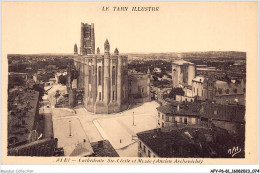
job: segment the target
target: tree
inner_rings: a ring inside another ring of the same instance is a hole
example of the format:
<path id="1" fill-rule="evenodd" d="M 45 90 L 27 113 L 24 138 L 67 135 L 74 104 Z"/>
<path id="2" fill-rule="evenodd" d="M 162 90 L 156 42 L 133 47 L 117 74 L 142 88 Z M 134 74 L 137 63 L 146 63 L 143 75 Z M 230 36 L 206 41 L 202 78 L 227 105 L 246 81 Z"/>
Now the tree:
<path id="1" fill-rule="evenodd" d="M 60 77 L 59 75 L 59 82 L 64 85 L 66 85 L 67 80 L 67 76 L 65 76 L 61 75 Z"/>
<path id="2" fill-rule="evenodd" d="M 179 95 L 184 96 L 185 93 L 182 88 L 173 88 L 169 94 L 168 96 L 169 98 L 173 98 L 176 99 L 176 95 Z"/>
<path id="3" fill-rule="evenodd" d="M 21 86 L 25 85 L 25 81 L 21 78 L 17 76 L 10 78 L 10 77 L 9 75 L 9 80 L 8 84 L 10 88 L 13 88 L 15 86 Z"/>
<path id="4" fill-rule="evenodd" d="M 71 71 L 71 81 L 73 81 L 73 80 L 78 78 L 79 74 L 79 72 L 77 70 L 73 69 Z"/>
<path id="5" fill-rule="evenodd" d="M 42 98 L 44 94 L 44 89 L 43 85 L 38 84 L 34 84 L 33 86 L 33 90 L 40 92 L 39 93 L 39 100 L 42 101 Z"/>

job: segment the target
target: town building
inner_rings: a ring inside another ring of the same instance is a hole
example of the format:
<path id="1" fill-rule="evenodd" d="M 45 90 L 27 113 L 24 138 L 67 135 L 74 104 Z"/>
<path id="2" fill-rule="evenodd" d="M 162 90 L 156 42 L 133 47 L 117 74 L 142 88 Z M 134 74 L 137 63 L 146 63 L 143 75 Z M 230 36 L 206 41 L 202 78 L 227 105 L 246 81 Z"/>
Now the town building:
<path id="1" fill-rule="evenodd" d="M 228 82 L 217 80 L 214 85 L 215 85 L 214 87 L 215 91 L 213 93 L 213 100 L 217 102 L 215 103 L 222 103 L 220 104 L 231 103 L 233 104 L 238 103 L 244 105 L 245 105 L 245 84 L 243 79 L 239 80 L 237 80 L 232 82 Z"/>
<path id="2" fill-rule="evenodd" d="M 116 151 L 108 140 L 102 140 L 104 141 L 92 142 L 91 145 L 92 147 L 94 152 L 92 156 L 95 157 L 119 157 L 118 153 Z"/>
<path id="3" fill-rule="evenodd" d="M 182 90 L 184 91 L 184 95 L 176 95 L 176 101 L 181 102 L 194 102 L 195 100 L 195 98 L 193 94 L 192 87 L 193 86 L 187 85 L 183 85 Z"/>
<path id="4" fill-rule="evenodd" d="M 192 96 L 195 97 L 197 98 L 195 99 L 199 99 L 203 100 L 204 99 L 205 101 L 206 97 L 205 98 L 204 84 L 205 78 L 202 76 L 196 76 L 192 81 Z"/>
<path id="5" fill-rule="evenodd" d="M 185 103 L 181 104 L 176 102 L 177 103 L 172 103 L 167 105 L 161 106 L 157 108 L 158 114 L 158 116 L 157 121 L 158 119 L 157 127 L 169 127 L 173 126 L 177 127 L 179 125 L 199 124 L 200 124 L 199 110 L 200 108 L 198 103 Z"/>
<path id="6" fill-rule="evenodd" d="M 64 156 L 64 152 L 63 148 L 58 148 L 57 145 L 58 139 L 50 138 L 45 138 L 47 139 L 43 139 L 36 141 L 23 145 L 16 147 L 8 149 L 8 156 L 43 156 L 47 157 L 54 156 Z"/>
<path id="7" fill-rule="evenodd" d="M 39 117 L 39 110 L 37 109 L 39 106 L 39 92 L 34 90 L 19 88 L 21 89 L 10 91 L 9 90 L 8 103 L 8 147 L 15 147 L 32 142 L 36 141 L 39 135 L 42 133 L 39 127 L 42 123 Z"/>
<path id="8" fill-rule="evenodd" d="M 94 154 L 94 152 L 92 148 L 90 143 L 88 141 L 84 140 L 83 142 L 79 143 L 78 142 L 75 146 L 75 149 L 71 152 L 69 156 L 85 157 L 88 157 Z"/>
<path id="9" fill-rule="evenodd" d="M 209 67 L 205 65 L 196 65 L 196 74 L 202 76 L 209 76 L 209 75 L 222 73 L 222 71 L 217 69 L 215 68 L 217 67 Z"/>
<path id="10" fill-rule="evenodd" d="M 141 73 L 129 73 L 128 81 L 129 87 L 129 95 L 130 103 L 136 102 L 141 103 L 151 101 L 150 84 L 150 76 L 149 68 L 147 74 Z"/>
<path id="11" fill-rule="evenodd" d="M 206 158 L 227 157 L 231 157 L 231 155 L 227 153 L 229 148 L 232 148 L 232 143 L 234 143 L 234 139 L 226 130 L 214 127 L 215 128 L 209 128 L 199 125 L 188 125 L 190 126 L 179 127 L 175 127 L 159 128 L 143 132 L 137 133 L 138 141 L 138 157 L 144 157 L 155 158 L 159 157 L 161 158 L 186 157 L 196 158 L 201 157 Z M 239 158 L 244 157 L 244 152 L 242 151 L 237 157 Z"/>
<path id="12" fill-rule="evenodd" d="M 202 101 L 206 100 L 215 101 L 216 103 L 225 104 L 229 103 L 234 104 L 238 103 L 239 104 L 245 105 L 245 80 L 239 77 L 223 80 L 217 78 L 218 75 L 210 73 L 202 74 L 204 73 L 198 73 L 202 75 L 196 76 L 197 72 L 196 71 L 207 68 L 209 70 L 218 71 L 213 67 L 208 67 L 198 66 L 195 70 L 195 65 L 192 63 L 183 60 L 179 60 L 172 63 L 172 68 L 173 88 L 178 88 L 178 87 L 182 88 L 184 92 L 184 96 L 176 95 L 176 101 L 182 102 L 184 101 L 193 102 L 197 100 L 202 100 Z"/>
<path id="13" fill-rule="evenodd" d="M 161 103 L 164 103 L 165 99 L 168 98 L 169 95 L 172 89 L 173 88 L 161 88 L 155 87 L 153 88 L 155 91 L 155 99 Z"/>
<path id="14" fill-rule="evenodd" d="M 209 125 L 213 124 L 218 127 L 225 129 L 232 132 L 233 131 L 237 131 L 237 128 L 239 128 L 243 126 L 240 126 L 245 124 L 245 106 L 237 104 L 222 104 L 209 101 L 206 101 L 201 103 L 200 115 L 201 121 L 202 124 Z"/>
<path id="15" fill-rule="evenodd" d="M 172 64 L 172 74 L 173 88 L 183 87 L 181 86 L 186 85 L 192 86 L 192 80 L 196 75 L 196 68 L 194 63 L 188 62 L 184 60 L 181 59 L 181 60 L 174 61 Z"/>

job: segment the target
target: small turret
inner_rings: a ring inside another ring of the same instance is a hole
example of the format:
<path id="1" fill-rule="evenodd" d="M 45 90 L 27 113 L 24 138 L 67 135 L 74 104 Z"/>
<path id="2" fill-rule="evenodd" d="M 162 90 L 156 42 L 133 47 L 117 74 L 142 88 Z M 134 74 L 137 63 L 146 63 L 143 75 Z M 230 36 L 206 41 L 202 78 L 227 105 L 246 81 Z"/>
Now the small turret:
<path id="1" fill-rule="evenodd" d="M 115 55 L 119 55 L 119 52 L 117 48 L 116 48 L 114 52 Z"/>
<path id="2" fill-rule="evenodd" d="M 105 53 L 109 53 L 110 51 L 110 45 L 108 41 L 108 40 L 107 38 L 104 44 L 104 47 Z"/>
<path id="3" fill-rule="evenodd" d="M 100 50 L 98 46 L 97 50 L 97 54 L 100 54 Z"/>
<path id="4" fill-rule="evenodd" d="M 76 43 L 75 42 L 74 49 L 74 55 L 78 55 L 78 48 Z"/>
<path id="5" fill-rule="evenodd" d="M 150 68 L 148 68 L 147 73 L 148 74 L 150 74 Z"/>

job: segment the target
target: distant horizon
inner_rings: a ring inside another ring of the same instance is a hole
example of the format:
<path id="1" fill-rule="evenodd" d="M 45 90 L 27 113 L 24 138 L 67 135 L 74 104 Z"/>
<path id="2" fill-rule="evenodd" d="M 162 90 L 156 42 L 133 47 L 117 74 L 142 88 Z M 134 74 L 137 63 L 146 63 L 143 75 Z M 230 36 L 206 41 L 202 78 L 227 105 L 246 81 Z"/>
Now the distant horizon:
<path id="1" fill-rule="evenodd" d="M 199 53 L 216 52 L 231 52 L 244 53 L 248 53 L 244 51 L 184 51 L 182 52 L 119 52 L 119 54 L 174 54 L 191 53 Z M 22 54 L 18 53 L 11 53 L 6 55 L 74 55 L 74 53 L 20 53 Z M 100 52 L 100 54 L 103 54 L 103 52 Z M 113 54 L 113 52 L 110 53 Z M 78 54 L 79 56 L 81 55 L 79 54 Z"/>

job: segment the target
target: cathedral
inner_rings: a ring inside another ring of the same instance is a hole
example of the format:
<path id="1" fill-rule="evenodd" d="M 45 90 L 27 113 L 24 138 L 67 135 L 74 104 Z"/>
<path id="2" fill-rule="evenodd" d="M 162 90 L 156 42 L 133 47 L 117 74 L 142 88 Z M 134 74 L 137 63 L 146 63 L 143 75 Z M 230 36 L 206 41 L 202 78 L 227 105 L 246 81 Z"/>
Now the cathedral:
<path id="1" fill-rule="evenodd" d="M 128 57 L 120 55 L 118 50 L 116 47 L 113 54 L 110 53 L 110 45 L 108 40 L 105 41 L 104 46 L 104 54 L 101 54 L 98 47 L 95 54 L 95 43 L 94 24 L 81 23 L 81 33 L 80 48 L 80 52 L 78 55 L 78 49 L 76 43 L 74 46 L 74 65 L 78 73 L 77 86 L 77 90 L 82 90 L 84 95 L 83 96 L 83 104 L 86 109 L 90 112 L 99 114 L 103 114 L 116 113 L 127 109 L 129 105 L 128 102 Z"/>

